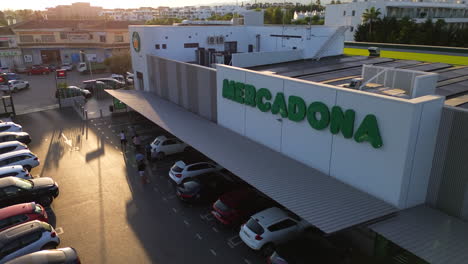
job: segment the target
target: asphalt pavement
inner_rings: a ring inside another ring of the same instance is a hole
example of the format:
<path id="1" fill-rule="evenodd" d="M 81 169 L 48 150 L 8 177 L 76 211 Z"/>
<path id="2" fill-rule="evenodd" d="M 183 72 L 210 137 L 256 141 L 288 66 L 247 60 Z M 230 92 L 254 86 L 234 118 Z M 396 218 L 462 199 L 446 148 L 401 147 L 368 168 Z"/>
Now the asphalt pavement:
<path id="1" fill-rule="evenodd" d="M 128 131 L 129 126 L 134 126 L 144 143 L 148 143 L 157 136 L 168 133 L 134 112 L 83 121 L 71 107 L 37 112 L 18 116 L 13 120 L 23 126 L 23 130 L 29 132 L 33 138 L 29 148 L 40 157 L 41 165 L 33 169 L 32 174 L 37 176 L 54 178 L 59 185 L 60 195 L 53 203 L 49 211 L 61 240 L 60 247 L 71 246 L 78 250 L 83 263 L 156 263 L 160 264 L 199 263 L 218 263 L 235 264 L 265 263 L 265 259 L 242 243 L 237 234 L 238 230 L 221 227 L 214 220 L 210 213 L 210 205 L 187 205 L 178 200 L 175 194 L 174 187 L 168 176 L 169 167 L 178 159 L 205 159 L 202 155 L 195 152 L 187 153 L 180 156 L 170 156 L 161 161 L 152 163 L 147 170 L 151 183 L 144 186 L 138 178 L 134 157 L 136 152 L 129 146 L 126 152 L 121 150 L 118 134 L 121 130 Z M 52 78 L 49 76 L 33 76 L 39 78 Z"/>

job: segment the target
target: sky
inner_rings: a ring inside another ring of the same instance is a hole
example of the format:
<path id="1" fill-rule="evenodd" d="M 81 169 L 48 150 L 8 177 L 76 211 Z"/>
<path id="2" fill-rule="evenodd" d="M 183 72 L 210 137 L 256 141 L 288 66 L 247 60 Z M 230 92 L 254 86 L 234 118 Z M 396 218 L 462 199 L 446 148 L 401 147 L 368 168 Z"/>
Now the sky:
<path id="1" fill-rule="evenodd" d="M 230 2 L 235 3 L 235 0 L 186 0 L 80 0 L 31 0 L 1 0 L 0 9 L 4 10 L 9 9 L 23 9 L 44 10 L 48 7 L 53 7 L 59 5 L 68 5 L 74 2 L 89 2 L 93 6 L 100 6 L 104 8 L 129 8 L 148 7 L 169 6 L 171 7 L 182 6 L 199 5 L 224 2 Z M 239 0 L 239 6 L 242 2 Z M 266 0 L 262 2 L 268 1 Z"/>

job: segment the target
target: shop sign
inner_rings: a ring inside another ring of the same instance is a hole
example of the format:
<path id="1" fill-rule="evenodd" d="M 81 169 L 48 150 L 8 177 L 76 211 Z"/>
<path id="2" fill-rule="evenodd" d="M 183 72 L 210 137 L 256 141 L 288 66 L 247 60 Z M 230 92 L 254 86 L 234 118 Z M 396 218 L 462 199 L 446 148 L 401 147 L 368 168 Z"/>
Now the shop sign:
<path id="1" fill-rule="evenodd" d="M 19 51 L 9 50 L 11 51 L 6 50 L 8 51 L 0 51 L 0 56 L 20 56 L 21 54 L 21 52 Z"/>
<path id="2" fill-rule="evenodd" d="M 132 37 L 132 41 L 133 47 L 136 52 L 139 52 L 140 50 L 141 42 L 140 37 L 138 33 L 139 32 L 133 32 Z"/>
<path id="3" fill-rule="evenodd" d="M 78 34 L 74 33 L 76 34 L 68 34 L 68 39 L 71 41 L 85 41 L 89 40 L 89 34 Z"/>
<path id="4" fill-rule="evenodd" d="M 375 148 L 380 148 L 383 144 L 376 117 L 372 114 L 367 114 L 355 132 L 354 130 L 355 116 L 355 111 L 351 109 L 344 110 L 338 106 L 333 106 L 330 111 L 328 106 L 319 101 L 312 102 L 308 105 L 302 97 L 292 95 L 285 99 L 284 93 L 280 92 L 274 95 L 266 88 L 262 88 L 258 89 L 252 85 L 225 79 L 223 79 L 222 97 L 238 103 L 257 108 L 263 112 L 270 112 L 274 115 L 278 114 L 283 118 L 287 118 L 294 122 L 300 122 L 306 119 L 309 124 L 313 129 L 322 130 L 328 128 L 332 134 L 337 134 L 341 132 L 344 137 L 349 139 L 353 139 L 357 142 L 368 142 Z"/>

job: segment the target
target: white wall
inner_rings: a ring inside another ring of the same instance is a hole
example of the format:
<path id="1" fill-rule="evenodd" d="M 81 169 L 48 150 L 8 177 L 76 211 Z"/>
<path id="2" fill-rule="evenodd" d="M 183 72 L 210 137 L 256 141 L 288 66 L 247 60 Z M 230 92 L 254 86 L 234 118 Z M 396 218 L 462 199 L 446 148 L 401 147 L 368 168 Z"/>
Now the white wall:
<path id="1" fill-rule="evenodd" d="M 241 67 L 251 67 L 260 65 L 264 65 L 284 62 L 298 60 L 303 59 L 303 50 L 294 50 L 282 51 L 262 52 L 240 53 L 232 54 L 232 66 Z"/>
<path id="2" fill-rule="evenodd" d="M 443 97 L 429 96 L 408 100 L 379 95 L 321 84 L 255 72 L 217 64 L 218 114 L 218 124 L 226 127 L 323 172 L 400 208 L 407 208 L 424 202 L 441 109 L 443 105 Z M 359 143 L 352 139 L 345 139 L 341 133 L 334 135 L 327 128 L 319 131 L 312 128 L 306 120 L 295 122 L 269 112 L 262 112 L 256 108 L 237 103 L 222 97 L 222 83 L 224 79 L 232 80 L 254 85 L 257 89 L 265 87 L 271 91 L 273 96 L 280 91 L 284 92 L 286 100 L 290 94 L 302 97 L 308 105 L 312 102 L 319 101 L 330 107 L 337 105 L 344 111 L 351 108 L 356 112 L 354 133 L 366 115 L 372 114 L 376 116 L 383 142 L 382 148 L 374 148 L 367 142 Z"/>

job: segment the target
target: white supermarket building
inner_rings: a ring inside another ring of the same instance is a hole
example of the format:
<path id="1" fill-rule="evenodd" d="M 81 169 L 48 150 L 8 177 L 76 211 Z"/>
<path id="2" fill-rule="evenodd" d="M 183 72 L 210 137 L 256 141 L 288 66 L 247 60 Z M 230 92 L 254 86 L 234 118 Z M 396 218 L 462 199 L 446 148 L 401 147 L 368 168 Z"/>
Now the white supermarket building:
<path id="1" fill-rule="evenodd" d="M 129 32 L 132 39 L 132 61 L 135 74 L 135 90 L 111 90 L 110 94 L 215 161 L 327 234 L 342 232 L 349 234 L 366 251 L 379 257 L 390 258 L 397 248 L 413 261 L 421 263 L 464 263 L 468 257 L 468 169 L 465 164 L 468 121 L 468 111 L 443 105 L 445 97 L 434 95 L 438 74 L 411 70 L 368 65 L 362 66 L 363 89 L 353 89 L 296 78 L 308 74 L 319 68 L 325 72 L 368 59 L 342 57 L 344 31 L 339 27 L 286 27 L 241 25 L 237 26 L 131 26 Z M 273 65 L 274 70 L 262 70 L 261 65 Z"/>

